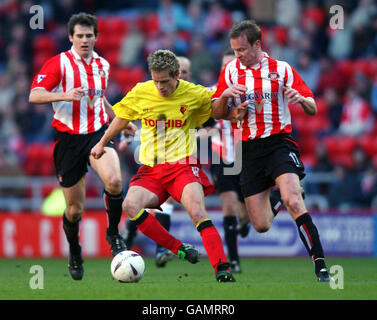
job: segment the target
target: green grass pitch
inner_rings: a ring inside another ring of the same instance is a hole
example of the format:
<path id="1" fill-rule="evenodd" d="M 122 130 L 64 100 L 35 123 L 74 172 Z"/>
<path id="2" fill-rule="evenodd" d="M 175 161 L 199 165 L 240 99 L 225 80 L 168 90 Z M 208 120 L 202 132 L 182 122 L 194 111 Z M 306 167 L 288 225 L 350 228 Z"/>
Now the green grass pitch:
<path id="1" fill-rule="evenodd" d="M 241 263 L 243 273 L 235 275 L 237 283 L 217 283 L 208 259 L 204 258 L 196 265 L 191 265 L 186 261 L 174 260 L 168 263 L 166 267 L 161 269 L 156 268 L 153 258 L 145 258 L 146 270 L 143 278 L 139 283 L 121 284 L 112 279 L 110 272 L 110 265 L 111 259 L 92 259 L 86 258 L 84 264 L 85 271 L 83 280 L 79 281 L 72 280 L 67 270 L 67 259 L 0 259 L 0 300 L 98 300 L 256 300 L 329 300 L 361 300 L 377 299 L 377 259 L 369 258 L 327 258 L 327 266 L 340 265 L 344 271 L 344 288 L 333 290 L 328 283 L 318 283 L 314 275 L 312 263 L 309 258 L 242 258 Z M 34 264 L 43 267 L 43 289 L 31 289 L 29 280 L 36 274 L 30 273 L 30 269 Z"/>

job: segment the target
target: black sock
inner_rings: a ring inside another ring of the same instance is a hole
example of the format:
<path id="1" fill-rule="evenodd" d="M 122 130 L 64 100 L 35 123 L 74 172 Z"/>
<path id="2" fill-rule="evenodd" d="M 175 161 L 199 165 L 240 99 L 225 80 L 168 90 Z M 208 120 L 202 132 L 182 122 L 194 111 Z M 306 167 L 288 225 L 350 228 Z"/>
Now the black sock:
<path id="1" fill-rule="evenodd" d="M 137 234 L 137 227 L 135 222 L 130 219 L 127 219 L 126 222 L 127 235 L 125 241 L 125 243 L 128 249 L 130 249 L 133 244 L 135 238 Z"/>
<path id="2" fill-rule="evenodd" d="M 237 218 L 233 216 L 224 216 L 223 220 L 224 234 L 226 245 L 227 245 L 228 253 L 230 261 L 239 261 L 238 249 L 237 242 Z"/>
<path id="3" fill-rule="evenodd" d="M 108 234 L 112 235 L 117 234 L 119 233 L 118 226 L 121 218 L 122 212 L 122 211 L 123 196 L 121 192 L 119 195 L 112 195 L 105 190 L 103 196 L 107 214 L 108 216 Z"/>
<path id="4" fill-rule="evenodd" d="M 272 190 L 270 194 L 270 202 L 271 206 L 274 216 L 276 216 L 280 210 L 283 204 L 280 193 L 279 189 L 274 189 L 276 190 Z"/>
<path id="5" fill-rule="evenodd" d="M 63 217 L 63 229 L 65 233 L 67 240 L 69 244 L 69 249 L 71 253 L 79 253 L 81 248 L 80 249 L 79 240 L 79 230 L 81 218 L 78 221 L 74 222 L 70 222 L 66 217 L 64 212 Z"/>
<path id="6" fill-rule="evenodd" d="M 170 230 L 171 222 L 171 218 L 170 214 L 160 213 L 161 212 L 156 212 L 155 215 L 155 217 L 162 226 L 168 231 Z M 156 247 L 157 252 L 160 248 L 164 248 L 163 247 L 157 244 L 157 249 Z"/>
<path id="7" fill-rule="evenodd" d="M 315 225 L 312 220 L 311 216 L 307 212 L 297 218 L 296 221 L 300 237 L 303 243 L 309 254 L 312 258 L 315 266 L 315 272 L 318 273 L 322 269 L 327 267 L 324 260 L 324 255 L 318 231 Z"/>

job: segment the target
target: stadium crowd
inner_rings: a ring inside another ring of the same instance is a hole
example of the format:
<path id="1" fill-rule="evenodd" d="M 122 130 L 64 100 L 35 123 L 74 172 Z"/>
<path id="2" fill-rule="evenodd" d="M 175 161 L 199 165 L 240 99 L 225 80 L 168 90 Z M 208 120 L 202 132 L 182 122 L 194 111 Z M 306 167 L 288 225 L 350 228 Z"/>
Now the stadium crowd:
<path id="1" fill-rule="evenodd" d="M 192 80 L 196 83 L 211 86 L 216 82 L 223 52 L 228 46 L 227 34 L 232 24 L 247 18 L 255 19 L 263 28 L 263 46 L 271 57 L 286 61 L 296 69 L 315 95 L 319 113 L 311 119 L 298 108 L 291 108 L 294 134 L 301 147 L 302 159 L 309 172 L 330 172 L 335 176 L 331 184 L 314 183 L 307 185 L 307 193 L 325 195 L 331 207 L 359 207 L 370 208 L 377 194 L 377 6 L 374 0 L 347 1 L 317 0 L 262 0 L 224 0 L 220 1 L 204 0 L 181 0 L 113 1 L 109 2 L 90 0 L 81 1 L 65 0 L 41 1 L 37 3 L 43 10 L 43 29 L 33 29 L 30 25 L 32 1 L 9 0 L 0 2 L 0 103 L 0 176 L 19 175 L 45 176 L 54 175 L 51 157 L 53 131 L 49 124 L 53 118 L 51 105 L 32 105 L 28 103 L 28 94 L 33 77 L 45 61 L 59 52 L 69 50 L 71 45 L 67 39 L 66 23 L 72 13 L 83 11 L 96 14 L 99 24 L 99 35 L 95 50 L 109 61 L 111 66 L 110 81 L 106 95 L 110 103 L 116 103 L 138 82 L 148 78 L 145 61 L 148 54 L 158 48 L 170 49 L 178 55 L 188 57 L 191 61 Z M 122 154 L 124 175 L 127 182 L 137 169 L 132 146 L 127 153 Z M 330 26 L 332 15 L 329 10 L 334 4 L 342 6 L 344 16 L 343 27 L 338 29 Z"/>

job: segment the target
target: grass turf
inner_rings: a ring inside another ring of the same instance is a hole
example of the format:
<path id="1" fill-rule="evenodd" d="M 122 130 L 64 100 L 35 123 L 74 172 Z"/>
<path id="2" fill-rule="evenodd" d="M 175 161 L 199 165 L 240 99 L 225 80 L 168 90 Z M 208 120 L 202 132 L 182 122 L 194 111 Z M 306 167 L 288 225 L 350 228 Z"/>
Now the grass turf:
<path id="1" fill-rule="evenodd" d="M 0 259 L 0 299 L 5 300 L 80 300 L 197 300 L 318 300 L 342 300 L 346 299 L 357 300 L 377 299 L 377 259 L 369 258 L 327 258 L 327 266 L 340 265 L 344 271 L 344 289 L 331 289 L 328 283 L 318 283 L 314 275 L 312 263 L 309 258 L 242 258 L 241 263 L 243 273 L 235 275 L 237 283 L 217 283 L 208 260 L 204 258 L 196 265 L 192 265 L 185 261 L 174 260 L 168 263 L 166 267 L 161 269 L 156 268 L 153 259 L 146 257 L 146 271 L 143 278 L 139 283 L 121 284 L 112 279 L 110 272 L 110 259 L 85 259 L 84 267 L 85 271 L 83 280 L 79 281 L 72 280 L 67 270 L 67 259 Z M 43 269 L 43 289 L 31 289 L 29 283 L 34 274 L 29 272 L 32 265 L 40 265 Z"/>

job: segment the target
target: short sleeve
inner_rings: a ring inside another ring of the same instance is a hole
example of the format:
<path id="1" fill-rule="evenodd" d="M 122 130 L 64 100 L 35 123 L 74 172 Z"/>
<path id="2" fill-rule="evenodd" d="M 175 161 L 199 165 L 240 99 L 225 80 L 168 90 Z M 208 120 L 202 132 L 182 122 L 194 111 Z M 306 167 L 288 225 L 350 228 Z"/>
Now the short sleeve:
<path id="1" fill-rule="evenodd" d="M 287 76 L 287 81 L 285 84 L 298 91 L 302 96 L 306 97 L 310 97 L 314 98 L 314 96 L 312 92 L 298 73 L 295 69 L 287 64 L 287 70 L 286 68 Z"/>
<path id="2" fill-rule="evenodd" d="M 127 93 L 127 94 L 121 101 L 117 103 L 113 106 L 113 110 L 115 114 L 118 118 L 121 118 L 130 121 L 134 121 L 138 119 L 140 119 L 141 111 L 139 107 L 138 106 L 138 85 L 136 85 L 132 90 Z"/>
<path id="3" fill-rule="evenodd" d="M 209 119 L 212 113 L 212 106 L 211 99 L 214 92 L 209 90 L 202 86 L 198 85 L 196 88 L 196 93 L 200 100 L 200 108 L 196 109 L 192 116 L 193 116 L 195 125 L 195 127 L 199 127 Z"/>
<path id="4" fill-rule="evenodd" d="M 62 78 L 61 73 L 60 59 L 60 55 L 57 55 L 46 62 L 43 66 L 39 72 L 35 77 L 32 83 L 31 90 L 38 88 L 43 88 L 47 90 L 47 91 L 51 91 L 58 86 Z"/>

